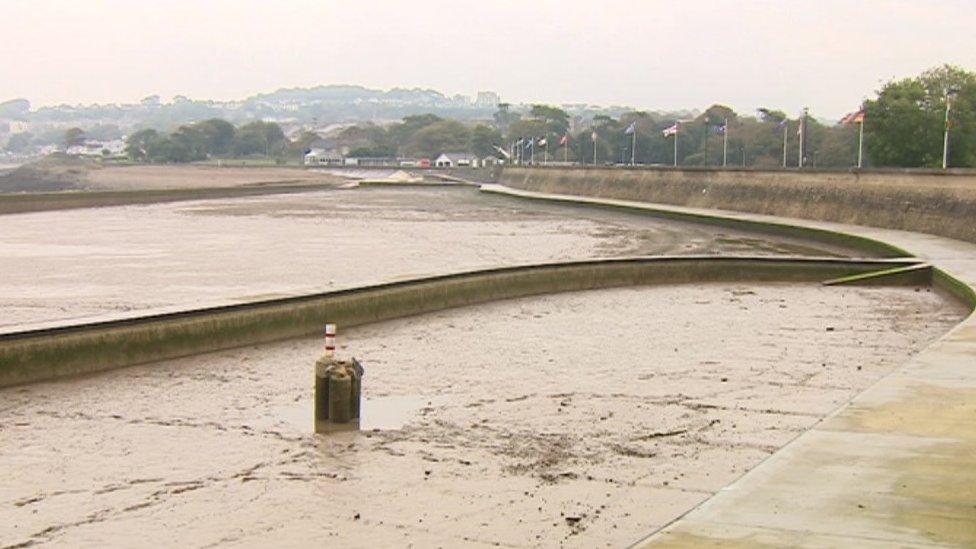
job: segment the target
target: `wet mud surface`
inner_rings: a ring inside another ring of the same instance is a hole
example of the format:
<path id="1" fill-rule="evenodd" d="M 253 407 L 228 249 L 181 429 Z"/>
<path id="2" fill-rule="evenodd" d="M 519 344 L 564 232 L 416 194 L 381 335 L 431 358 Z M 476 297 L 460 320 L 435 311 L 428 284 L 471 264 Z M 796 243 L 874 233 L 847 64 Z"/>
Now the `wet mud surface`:
<path id="1" fill-rule="evenodd" d="M 339 354 L 356 356 L 366 365 L 364 431 L 318 436 L 311 433 L 312 365 L 321 351 L 321 340 L 303 339 L 140 366 L 77 379 L 0 390 L 0 469 L 5 473 L 0 502 L 0 547 L 142 545 L 191 547 L 230 546 L 568 546 L 625 546 L 680 515 L 735 479 L 936 338 L 961 318 L 964 312 L 933 292 L 908 288 L 830 288 L 815 286 L 709 284 L 604 290 L 513 300 L 339 331 Z"/>
<path id="2" fill-rule="evenodd" d="M 0 217 L 0 331 L 14 331 L 29 325 L 85 321 L 351 287 L 415 277 L 526 263 L 649 254 L 784 254 L 828 255 L 832 252 L 792 241 L 617 212 L 534 203 L 481 194 L 472 188 L 404 189 L 371 188 L 256 197 L 17 214 Z"/>

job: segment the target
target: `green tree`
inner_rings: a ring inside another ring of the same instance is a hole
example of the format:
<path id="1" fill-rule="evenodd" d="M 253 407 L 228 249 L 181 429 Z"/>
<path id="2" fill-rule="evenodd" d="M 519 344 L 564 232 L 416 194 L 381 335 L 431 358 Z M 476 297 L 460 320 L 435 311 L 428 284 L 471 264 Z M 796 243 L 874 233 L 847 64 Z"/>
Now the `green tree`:
<path id="1" fill-rule="evenodd" d="M 508 133 L 511 123 L 518 119 L 518 115 L 511 112 L 509 103 L 499 103 L 497 106 L 497 110 L 494 114 L 493 117 L 495 128 L 504 134 Z"/>
<path id="2" fill-rule="evenodd" d="M 186 162 L 206 159 L 208 152 L 208 145 L 206 137 L 197 125 L 187 125 L 179 128 L 168 137 L 169 140 L 173 141 L 173 145 L 167 149 L 172 154 L 176 155 L 176 157 L 163 159 L 166 161 L 173 162 Z"/>
<path id="3" fill-rule="evenodd" d="M 765 107 L 761 107 L 756 110 L 759 115 L 759 121 L 766 122 L 778 123 L 788 118 L 787 116 L 783 111 L 772 109 Z"/>
<path id="4" fill-rule="evenodd" d="M 416 133 L 425 128 L 435 123 L 442 121 L 443 119 L 433 114 L 423 114 L 421 115 L 412 115 L 403 118 L 401 123 L 392 126 L 388 128 L 387 132 L 392 141 L 393 145 L 400 154 L 408 154 L 408 144 Z"/>
<path id="5" fill-rule="evenodd" d="M 547 132 L 547 126 L 545 121 L 541 119 L 535 119 L 523 118 L 515 121 L 509 126 L 509 141 L 514 141 L 520 138 L 532 137 L 537 138 L 545 136 Z"/>
<path id="6" fill-rule="evenodd" d="M 237 156 L 243 156 L 259 154 L 269 156 L 283 152 L 285 142 L 285 136 L 279 125 L 273 122 L 253 121 L 239 128 L 232 143 L 232 151 Z"/>
<path id="7" fill-rule="evenodd" d="M 949 166 L 976 166 L 976 74 L 948 65 L 926 71 L 919 76 L 886 83 L 875 98 L 866 102 L 865 131 L 866 149 L 873 165 L 880 166 L 921 167 L 940 167 L 942 161 L 944 121 L 947 93 L 951 90 L 958 92 L 952 104 L 950 124 L 951 130 Z"/>
<path id="8" fill-rule="evenodd" d="M 32 143 L 32 134 L 28 132 L 19 133 L 11 135 L 5 147 L 6 150 L 10 152 L 17 153 L 23 152 L 29 149 Z"/>
<path id="9" fill-rule="evenodd" d="M 468 151 L 472 133 L 467 127 L 455 120 L 442 120 L 429 125 L 418 131 L 412 136 L 406 147 L 408 154 L 412 156 L 418 156 L 432 158 L 443 152 Z"/>
<path id="10" fill-rule="evenodd" d="M 500 131 L 485 125 L 477 125 L 471 132 L 471 140 L 469 150 L 481 158 L 492 156 L 496 154 L 495 146 L 501 144 L 502 140 L 502 136 Z"/>
<path id="11" fill-rule="evenodd" d="M 562 136 L 567 133 L 569 126 L 569 115 L 563 110 L 557 107 L 546 105 L 536 104 L 531 107 L 529 114 L 534 118 L 545 122 L 545 133 Z"/>
<path id="12" fill-rule="evenodd" d="M 270 150 L 269 144 L 260 132 L 247 132 L 241 131 L 236 135 L 232 145 L 232 154 L 237 157 L 265 154 Z"/>
<path id="13" fill-rule="evenodd" d="M 212 118 L 191 125 L 199 131 L 203 139 L 206 153 L 212 155 L 225 155 L 230 152 L 236 132 L 235 127 L 224 119 Z"/>
<path id="14" fill-rule="evenodd" d="M 194 152 L 188 145 L 184 139 L 175 139 L 171 136 L 160 139 L 152 143 L 149 153 L 150 159 L 155 162 L 170 163 L 185 163 L 190 162 L 195 159 Z"/>
<path id="15" fill-rule="evenodd" d="M 153 148 L 161 138 L 158 132 L 154 129 L 144 129 L 131 134 L 126 140 L 126 144 L 125 151 L 127 156 L 135 161 L 144 162 L 150 160 Z"/>
<path id="16" fill-rule="evenodd" d="M 368 123 L 344 128 L 337 137 L 338 145 L 349 148 L 351 156 L 366 157 L 397 157 L 398 148 L 392 135 L 384 128 L 375 124 Z"/>
<path id="17" fill-rule="evenodd" d="M 65 148 L 81 145 L 85 142 L 85 131 L 77 127 L 72 127 L 64 132 L 63 140 L 63 144 Z"/>

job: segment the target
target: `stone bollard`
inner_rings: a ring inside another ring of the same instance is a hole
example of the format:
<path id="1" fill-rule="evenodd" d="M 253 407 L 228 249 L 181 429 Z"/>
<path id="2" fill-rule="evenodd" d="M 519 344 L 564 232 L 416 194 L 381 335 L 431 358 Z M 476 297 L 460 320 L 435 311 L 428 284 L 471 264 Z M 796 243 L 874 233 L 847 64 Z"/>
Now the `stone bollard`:
<path id="1" fill-rule="evenodd" d="M 359 428 L 362 378 L 364 370 L 360 363 L 354 358 L 347 361 L 337 359 L 333 356 L 325 355 L 315 363 L 315 432 L 322 433 L 340 430 L 354 430 Z"/>

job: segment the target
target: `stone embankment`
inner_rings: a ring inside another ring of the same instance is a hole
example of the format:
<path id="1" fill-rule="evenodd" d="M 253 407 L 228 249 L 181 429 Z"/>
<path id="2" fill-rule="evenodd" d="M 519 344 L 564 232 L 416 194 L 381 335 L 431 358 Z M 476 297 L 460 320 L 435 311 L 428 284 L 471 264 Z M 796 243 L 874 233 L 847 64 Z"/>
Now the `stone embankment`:
<path id="1" fill-rule="evenodd" d="M 820 171 L 687 168 L 683 169 L 657 168 L 508 167 L 501 173 L 499 182 L 507 186 L 523 190 L 736 211 L 911 231 L 976 242 L 976 172 L 969 170 L 944 172 L 932 170 Z"/>

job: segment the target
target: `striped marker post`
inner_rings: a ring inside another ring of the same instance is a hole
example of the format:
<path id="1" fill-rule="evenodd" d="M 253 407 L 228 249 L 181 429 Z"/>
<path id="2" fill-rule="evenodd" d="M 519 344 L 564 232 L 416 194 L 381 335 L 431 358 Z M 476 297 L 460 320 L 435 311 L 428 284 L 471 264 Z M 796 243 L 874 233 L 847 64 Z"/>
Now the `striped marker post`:
<path id="1" fill-rule="evenodd" d="M 336 325 L 330 323 L 325 325 L 325 352 L 326 356 L 330 357 L 334 356 L 335 351 L 335 347 Z"/>

